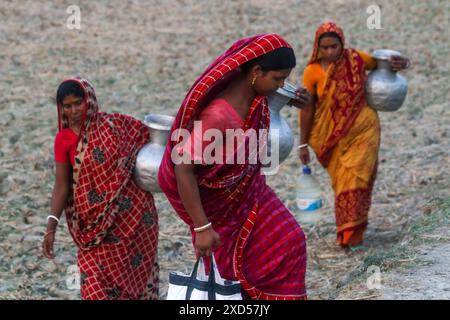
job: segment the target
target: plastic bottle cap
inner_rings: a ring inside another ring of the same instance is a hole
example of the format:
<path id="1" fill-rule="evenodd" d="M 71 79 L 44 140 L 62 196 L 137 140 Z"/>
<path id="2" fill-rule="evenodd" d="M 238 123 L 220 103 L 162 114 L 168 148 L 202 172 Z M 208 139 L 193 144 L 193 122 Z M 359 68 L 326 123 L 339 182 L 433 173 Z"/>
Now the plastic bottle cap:
<path id="1" fill-rule="evenodd" d="M 311 174 L 311 170 L 309 166 L 305 165 L 304 167 L 303 165 L 303 174 L 309 174 L 307 175 Z"/>

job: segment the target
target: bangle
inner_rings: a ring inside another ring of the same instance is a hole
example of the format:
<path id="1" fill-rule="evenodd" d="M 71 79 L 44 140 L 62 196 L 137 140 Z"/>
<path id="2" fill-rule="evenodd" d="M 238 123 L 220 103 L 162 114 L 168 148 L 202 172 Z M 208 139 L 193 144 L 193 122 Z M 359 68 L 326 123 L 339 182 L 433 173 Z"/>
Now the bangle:
<path id="1" fill-rule="evenodd" d="M 47 224 L 49 220 L 49 219 L 53 219 L 57 221 L 58 225 L 60 221 L 59 218 L 54 215 L 48 215 L 47 218 Z"/>
<path id="2" fill-rule="evenodd" d="M 212 226 L 212 224 L 210 221 L 209 223 L 203 226 L 195 228 L 194 229 L 195 232 L 201 232 L 208 229 Z"/>
<path id="3" fill-rule="evenodd" d="M 298 149 L 305 148 L 303 147 L 308 147 L 308 144 L 302 144 L 298 146 Z"/>

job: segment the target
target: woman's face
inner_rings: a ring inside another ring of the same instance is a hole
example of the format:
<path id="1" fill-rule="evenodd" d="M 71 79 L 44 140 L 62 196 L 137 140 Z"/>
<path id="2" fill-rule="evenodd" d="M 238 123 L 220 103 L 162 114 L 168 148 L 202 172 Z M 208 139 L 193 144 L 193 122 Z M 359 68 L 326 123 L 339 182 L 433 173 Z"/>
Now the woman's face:
<path id="1" fill-rule="evenodd" d="M 321 59 L 325 60 L 327 62 L 334 62 L 338 59 L 341 54 L 342 50 L 342 46 L 341 43 L 338 38 L 325 36 L 326 37 L 321 38 L 319 42 L 319 51 Z"/>
<path id="2" fill-rule="evenodd" d="M 69 120 L 69 124 L 71 127 L 75 125 L 76 126 L 81 125 L 83 115 L 84 107 L 84 101 L 83 97 L 76 96 L 72 94 L 68 94 L 70 95 L 65 96 L 63 100 L 62 107 L 63 112 L 65 117 Z"/>
<path id="3" fill-rule="evenodd" d="M 285 79 L 290 75 L 292 68 L 289 69 L 285 69 L 273 71 L 261 72 L 260 76 L 257 77 L 255 81 L 254 88 L 258 95 L 267 96 L 275 93 L 275 91 L 284 86 Z"/>

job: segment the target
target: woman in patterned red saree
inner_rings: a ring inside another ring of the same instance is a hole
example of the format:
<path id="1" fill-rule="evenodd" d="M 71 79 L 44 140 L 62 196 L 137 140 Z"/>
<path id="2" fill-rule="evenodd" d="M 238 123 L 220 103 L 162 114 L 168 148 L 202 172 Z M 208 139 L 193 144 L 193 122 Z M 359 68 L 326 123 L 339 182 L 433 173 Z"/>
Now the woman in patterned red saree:
<path id="1" fill-rule="evenodd" d="M 118 114 L 100 113 L 94 90 L 87 80 L 79 78 L 70 78 L 60 84 L 57 94 L 57 105 L 59 124 L 59 131 L 55 140 L 56 176 L 51 205 L 51 214 L 47 218 L 47 229 L 43 243 L 43 252 L 46 257 L 53 258 L 53 246 L 56 228 L 63 210 L 65 211 L 69 230 L 78 248 L 78 265 L 80 273 L 82 299 L 158 299 L 158 269 L 157 258 L 158 220 L 152 195 L 140 189 L 135 183 L 132 177 L 137 153 L 141 147 L 149 141 L 149 130 L 143 123 L 129 116 Z"/>
<path id="2" fill-rule="evenodd" d="M 198 256 L 210 256 L 213 252 L 221 275 L 227 279 L 240 281 L 244 298 L 257 299 L 305 299 L 306 242 L 303 231 L 292 215 L 266 183 L 265 178 L 261 173 L 261 161 L 252 164 L 248 159 L 242 164 L 208 163 L 202 156 L 191 151 L 190 145 L 194 145 L 198 135 L 190 135 L 189 142 L 179 148 L 180 140 L 176 138 L 168 142 L 158 175 L 159 184 L 177 213 L 190 227 Z M 241 129 L 246 132 L 250 129 L 269 129 L 270 117 L 266 96 L 273 93 L 280 87 L 295 65 L 295 56 L 290 45 L 277 34 L 265 34 L 240 40 L 212 63 L 189 91 L 179 110 L 171 130 L 171 135 L 178 129 L 192 130 L 194 120 L 202 120 L 202 132 L 216 128 L 224 137 L 226 129 Z M 308 96 L 305 91 L 299 89 L 297 105 L 307 103 Z M 191 162 L 175 164 L 173 155 L 183 156 L 186 152 Z M 233 144 L 232 152 L 225 157 L 235 159 L 237 150 L 243 145 Z M 249 145 L 245 144 L 246 155 L 250 154 Z M 201 145 L 205 145 L 205 140 L 200 140 Z"/>

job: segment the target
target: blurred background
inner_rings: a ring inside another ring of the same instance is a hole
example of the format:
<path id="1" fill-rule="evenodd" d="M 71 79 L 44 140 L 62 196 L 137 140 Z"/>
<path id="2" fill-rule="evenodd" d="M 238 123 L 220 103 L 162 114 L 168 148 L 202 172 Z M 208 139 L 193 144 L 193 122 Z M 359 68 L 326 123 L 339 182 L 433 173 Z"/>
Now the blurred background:
<path id="1" fill-rule="evenodd" d="M 382 136 L 378 177 L 375 185 L 365 244 L 369 249 L 361 253 L 348 253 L 336 246 L 333 198 L 327 174 L 314 159 L 312 168 L 325 191 L 327 217 L 316 225 L 302 225 L 308 238 L 308 258 L 307 286 L 310 299 L 450 298 L 450 287 L 432 285 L 440 282 L 439 274 L 426 273 L 421 253 L 435 254 L 434 266 L 439 267 L 438 257 L 449 263 L 450 152 L 449 57 L 450 2 L 443 0 L 420 1 L 414 0 L 385 1 L 381 0 L 336 0 L 332 1 L 268 0 L 224 1 L 214 0 L 15 1 L 1 0 L 0 8 L 0 299 L 80 299 L 76 285 L 76 249 L 63 222 L 56 236 L 56 257 L 54 261 L 45 260 L 40 251 L 54 180 L 53 142 L 57 131 L 56 88 L 64 78 L 77 74 L 90 80 L 96 91 L 102 111 L 126 113 L 142 120 L 147 113 L 175 114 L 189 88 L 208 65 L 237 39 L 261 33 L 273 32 L 282 35 L 293 47 L 297 56 L 297 64 L 288 81 L 295 85 L 302 85 L 302 73 L 312 50 L 315 29 L 324 21 L 333 20 L 343 27 L 347 46 L 370 52 L 380 48 L 396 49 L 411 59 L 412 68 L 403 73 L 409 83 L 408 97 L 401 109 L 394 113 L 380 112 Z M 160 297 L 165 298 L 169 271 L 190 272 L 195 257 L 188 231 L 161 193 L 155 196 L 160 219 L 159 261 L 160 265 Z M 275 176 L 268 177 L 268 182 L 294 215 L 299 215 L 295 206 L 295 183 L 301 169 L 295 148 Z M 383 289 L 374 289 L 367 285 L 367 267 L 376 265 L 382 273 Z M 282 113 L 298 138 L 297 110 L 285 106 Z M 372 13 L 366 11 L 373 4 L 380 9 L 381 29 L 371 29 L 367 26 Z M 80 8 L 80 29 L 70 29 L 71 4 Z"/>

